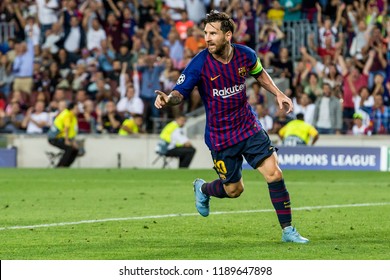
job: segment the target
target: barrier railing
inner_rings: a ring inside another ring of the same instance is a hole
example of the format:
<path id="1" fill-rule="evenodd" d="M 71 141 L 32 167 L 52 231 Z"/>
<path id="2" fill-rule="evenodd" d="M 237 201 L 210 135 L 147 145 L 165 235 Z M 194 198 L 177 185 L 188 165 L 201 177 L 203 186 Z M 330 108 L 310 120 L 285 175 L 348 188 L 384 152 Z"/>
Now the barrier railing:
<path id="1" fill-rule="evenodd" d="M 0 23 L 0 44 L 8 41 L 9 38 L 13 38 L 15 34 L 15 27 L 13 23 L 1 22 Z"/>

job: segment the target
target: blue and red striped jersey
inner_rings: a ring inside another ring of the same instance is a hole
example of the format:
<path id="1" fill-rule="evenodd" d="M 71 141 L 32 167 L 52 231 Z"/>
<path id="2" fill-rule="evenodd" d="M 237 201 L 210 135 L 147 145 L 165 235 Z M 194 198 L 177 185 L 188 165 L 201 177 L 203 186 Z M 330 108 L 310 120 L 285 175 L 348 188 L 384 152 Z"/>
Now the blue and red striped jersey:
<path id="1" fill-rule="evenodd" d="M 206 115 L 205 141 L 210 150 L 218 151 L 222 150 L 248 138 L 262 129 L 261 125 L 247 100 L 245 80 L 249 74 L 259 74 L 259 70 L 262 70 L 261 64 L 255 52 L 250 48 L 244 45 L 232 44 L 234 51 L 232 59 L 228 64 L 224 64 L 215 59 L 206 49 L 197 54 L 183 71 L 174 88 L 187 99 L 195 86 L 197 86 L 205 107 Z"/>

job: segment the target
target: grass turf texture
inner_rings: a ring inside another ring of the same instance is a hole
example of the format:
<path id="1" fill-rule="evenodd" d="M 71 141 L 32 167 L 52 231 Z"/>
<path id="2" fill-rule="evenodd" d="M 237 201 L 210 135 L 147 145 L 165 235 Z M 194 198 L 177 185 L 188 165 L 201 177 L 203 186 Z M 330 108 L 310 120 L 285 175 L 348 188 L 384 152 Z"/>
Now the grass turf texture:
<path id="1" fill-rule="evenodd" d="M 281 232 L 274 211 L 240 213 L 236 211 L 249 210 L 272 209 L 266 183 L 256 171 L 244 171 L 245 192 L 237 199 L 211 199 L 211 215 L 207 219 L 198 215 L 195 208 L 192 182 L 197 176 L 211 181 L 216 178 L 213 170 L 207 170 L 59 169 L 0 169 L 0 259 L 53 260 L 92 260 L 125 259 L 129 260 L 176 259 L 197 259 L 214 260 L 245 259 L 252 260 L 305 259 L 364 260 L 389 259 L 390 199 L 390 182 L 388 173 L 371 172 L 285 171 L 284 175 L 292 199 L 293 221 L 300 233 L 312 241 L 307 245 L 281 243 Z M 340 207 L 303 210 L 298 208 L 311 206 L 315 207 L 339 204 Z M 344 204 L 382 203 L 386 204 L 356 207 L 343 207 Z M 49 224 L 45 227 L 9 229 L 16 226 L 28 226 Z M 52 225 L 58 223 L 81 222 L 87 222 L 61 225 Z M 212 214 L 217 211 L 228 213 Z M 124 220 L 114 220 L 118 218 L 129 218 Z M 92 222 L 100 219 L 104 221 Z"/>

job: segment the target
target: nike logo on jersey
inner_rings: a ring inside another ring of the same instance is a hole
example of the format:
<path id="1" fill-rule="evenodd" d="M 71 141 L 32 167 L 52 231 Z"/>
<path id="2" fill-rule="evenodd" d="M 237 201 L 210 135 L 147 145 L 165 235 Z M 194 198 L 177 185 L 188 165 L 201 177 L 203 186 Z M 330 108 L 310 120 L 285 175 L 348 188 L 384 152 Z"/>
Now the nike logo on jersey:
<path id="1" fill-rule="evenodd" d="M 220 75 L 214 77 L 210 77 L 210 81 L 213 81 L 220 77 Z"/>

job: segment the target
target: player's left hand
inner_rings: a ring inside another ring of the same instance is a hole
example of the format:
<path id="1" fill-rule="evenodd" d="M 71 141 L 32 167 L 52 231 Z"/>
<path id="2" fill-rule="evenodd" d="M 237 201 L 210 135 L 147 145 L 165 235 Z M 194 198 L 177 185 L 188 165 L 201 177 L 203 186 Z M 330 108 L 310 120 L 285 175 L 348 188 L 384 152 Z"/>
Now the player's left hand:
<path id="1" fill-rule="evenodd" d="M 283 94 L 278 94 L 277 97 L 277 101 L 279 105 L 279 107 L 282 111 L 284 108 L 285 107 L 287 109 L 286 113 L 288 114 L 292 112 L 293 112 L 293 104 L 290 98 Z"/>

